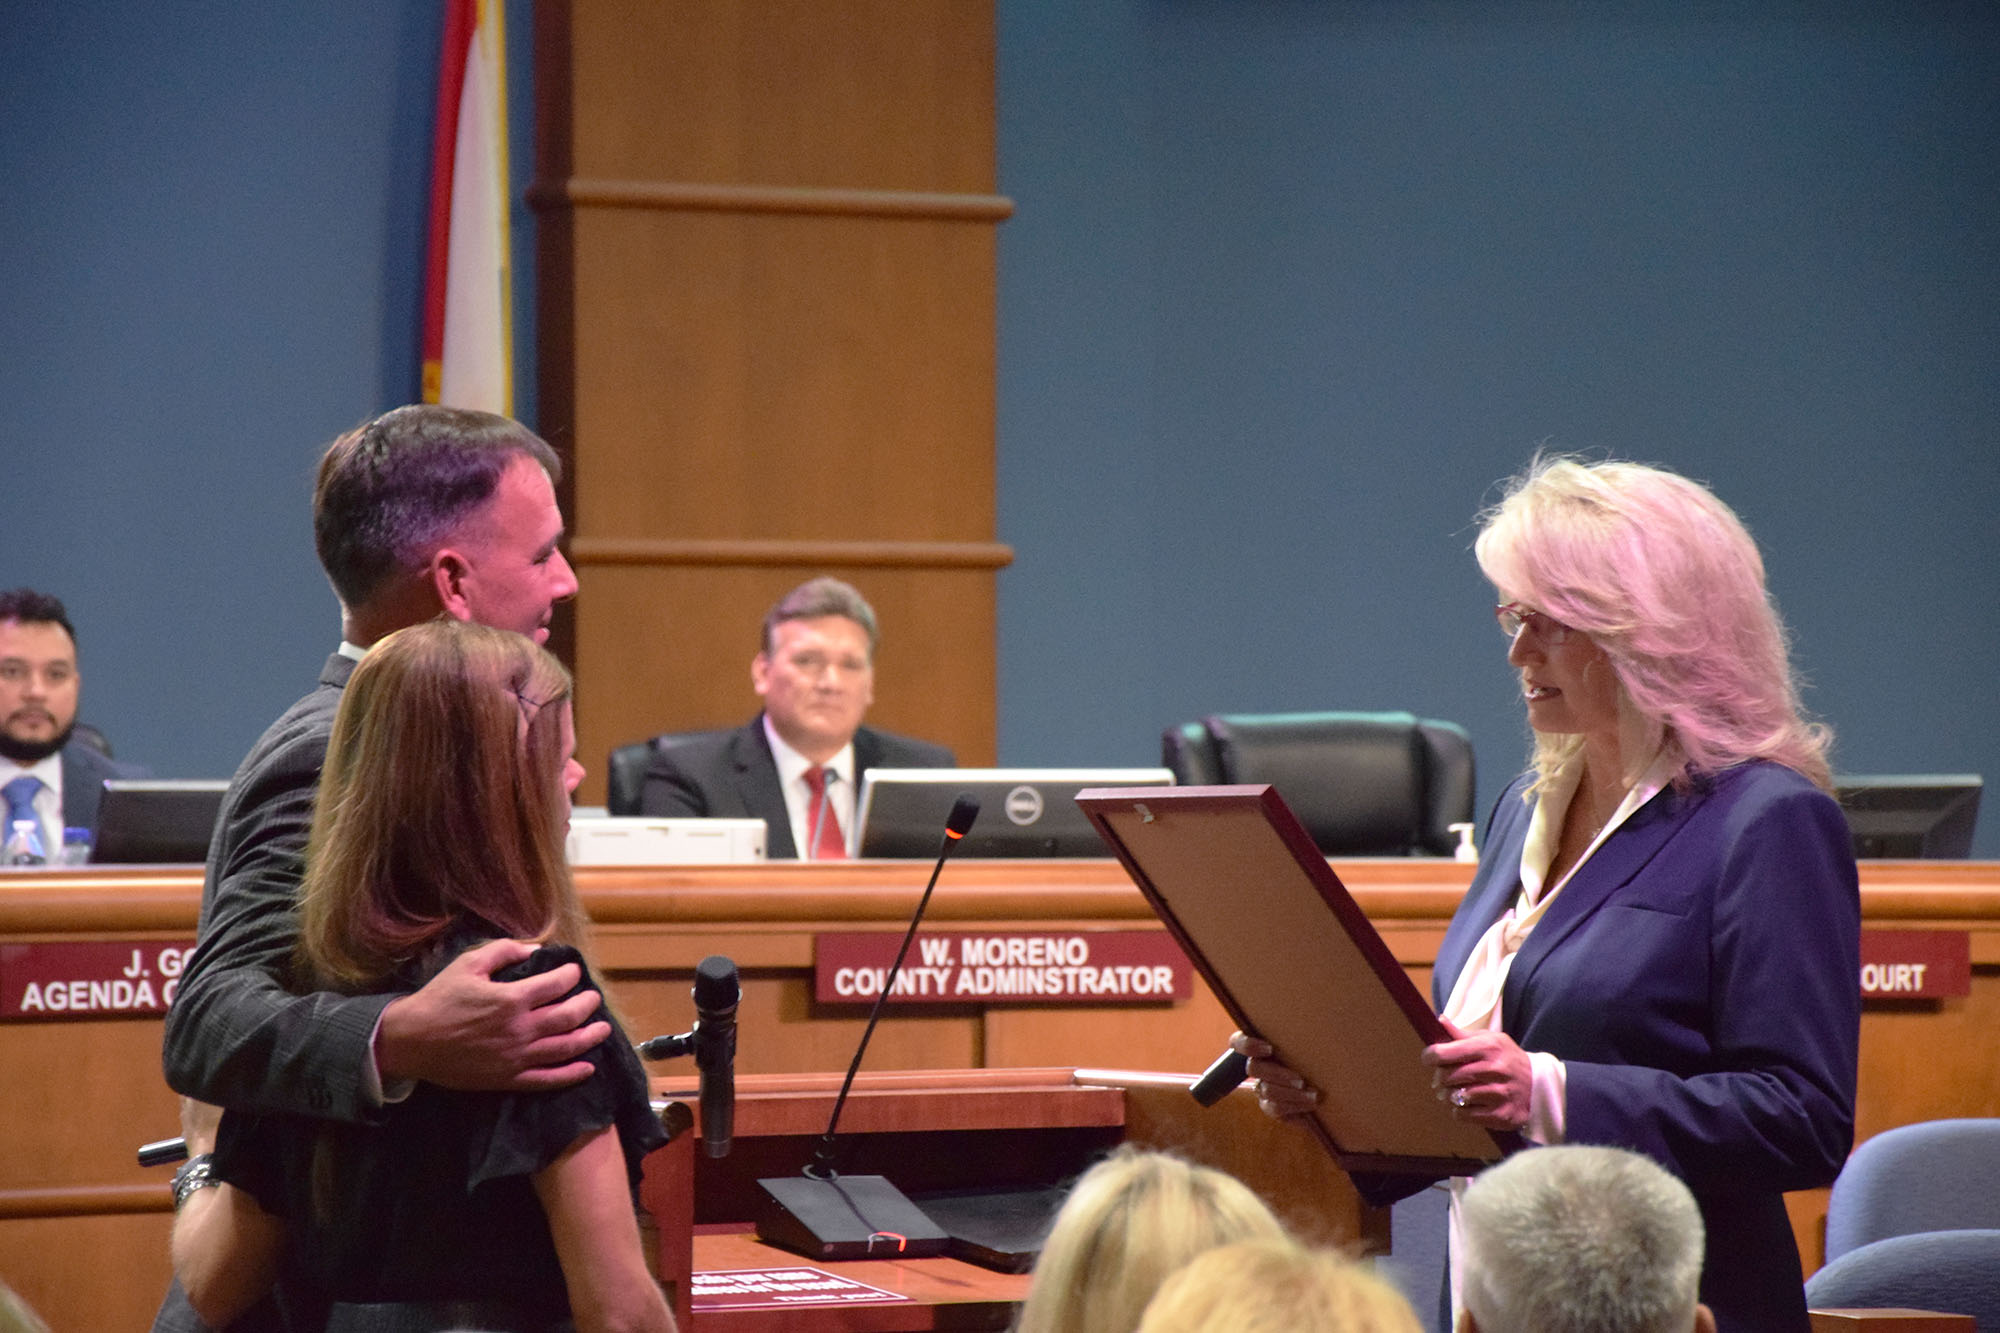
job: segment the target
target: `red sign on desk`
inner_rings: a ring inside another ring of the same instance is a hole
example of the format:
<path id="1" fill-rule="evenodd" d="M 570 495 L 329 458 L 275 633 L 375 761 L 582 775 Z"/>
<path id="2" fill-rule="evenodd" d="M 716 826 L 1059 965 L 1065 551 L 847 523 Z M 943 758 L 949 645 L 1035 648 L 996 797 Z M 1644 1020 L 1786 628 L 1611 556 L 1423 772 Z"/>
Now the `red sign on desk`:
<path id="1" fill-rule="evenodd" d="M 691 1284 L 691 1303 L 694 1314 L 723 1310 L 790 1308 L 908 1301 L 908 1296 L 864 1284 L 810 1266 L 797 1268 L 694 1272 Z"/>
<path id="2" fill-rule="evenodd" d="M 890 996 L 890 1003 L 1054 1004 L 1091 1005 L 1170 1002 L 1190 997 L 1192 968 L 1166 931 L 1145 931 L 1050 931 L 920 932 L 914 940 Z M 903 936 L 885 932 L 819 933 L 815 951 L 815 998 L 822 1003 L 874 1003 Z"/>
<path id="3" fill-rule="evenodd" d="M 1863 929 L 1860 940 L 1861 992 L 1864 999 L 1927 999 L 1970 995 L 1970 932 L 1960 931 Z"/>
<path id="4" fill-rule="evenodd" d="M 186 958 L 193 951 L 193 941 L 135 942 L 60 941 L 0 945 L 0 1020 L 31 1021 L 72 1018 L 153 1017 L 164 1014 L 173 997 Z"/>

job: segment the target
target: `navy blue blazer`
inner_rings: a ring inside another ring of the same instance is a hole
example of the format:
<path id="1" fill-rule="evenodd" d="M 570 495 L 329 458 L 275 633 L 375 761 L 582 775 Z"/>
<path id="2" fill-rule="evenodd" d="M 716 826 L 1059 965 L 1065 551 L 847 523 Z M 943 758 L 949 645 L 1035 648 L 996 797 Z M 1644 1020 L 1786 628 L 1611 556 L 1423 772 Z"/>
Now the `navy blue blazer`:
<path id="1" fill-rule="evenodd" d="M 1622 826 L 1578 869 L 1514 959 L 1502 996 L 1502 1027 L 1524 1050 L 1549 1052 L 1565 1062 L 1567 1141 L 1622 1147 L 1648 1155 L 1686 1181 L 1700 1205 L 1708 1235 L 1701 1292 L 1723 1332 L 1808 1330 L 1800 1262 L 1781 1194 L 1830 1184 L 1851 1149 L 1860 1014 L 1858 882 L 1847 826 L 1835 802 L 1791 769 L 1755 761 L 1659 794 Z M 1503 794 L 1490 820 L 1476 877 L 1440 945 L 1432 994 L 1440 1010 L 1478 938 L 1518 897 L 1520 858 L 1533 806 L 1522 799 L 1526 775 Z"/>
<path id="2" fill-rule="evenodd" d="M 745 726 L 692 736 L 656 749 L 643 781 L 640 812 L 650 816 L 761 818 L 767 823 L 766 855 L 771 859 L 797 858 L 785 797 L 760 713 Z M 934 744 L 862 726 L 853 737 L 856 788 L 869 768 L 951 768 L 955 763 L 952 751 Z"/>

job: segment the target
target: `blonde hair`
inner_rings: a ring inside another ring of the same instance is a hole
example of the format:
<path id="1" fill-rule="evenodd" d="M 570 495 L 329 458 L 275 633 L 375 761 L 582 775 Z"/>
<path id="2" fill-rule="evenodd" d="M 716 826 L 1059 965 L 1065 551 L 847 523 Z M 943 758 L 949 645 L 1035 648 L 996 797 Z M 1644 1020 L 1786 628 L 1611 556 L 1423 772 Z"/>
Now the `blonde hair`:
<path id="1" fill-rule="evenodd" d="M 1630 708 L 1648 739 L 1675 748 L 1694 775 L 1708 775 L 1745 760 L 1765 759 L 1794 769 L 1823 789 L 1830 788 L 1829 729 L 1804 718 L 1784 627 L 1766 588 L 1763 561 L 1741 520 L 1705 486 L 1670 472 L 1633 463 L 1538 457 L 1484 517 L 1474 550 L 1482 570 L 1500 591 L 1589 636 L 1608 658 L 1621 688 L 1621 709 Z M 1540 787 L 1583 742 L 1575 735 L 1537 735 L 1535 757 Z"/>
<path id="2" fill-rule="evenodd" d="M 1421 1333 L 1421 1326 L 1408 1302 L 1398 1290 L 1357 1261 L 1329 1250 L 1308 1249 L 1294 1242 L 1262 1240 L 1237 1243 L 1206 1251 L 1165 1281 L 1144 1314 L 1137 1333 L 1290 1333 L 1306 1329 L 1337 1333 Z"/>
<path id="3" fill-rule="evenodd" d="M 306 857 L 298 960 L 308 986 L 354 992 L 374 988 L 409 962 L 448 944 L 459 926 L 492 935 L 583 945 L 586 925 L 565 858 L 566 797 L 560 720 L 569 698 L 572 678 L 554 657 L 518 633 L 441 619 L 397 631 L 377 643 L 351 675 L 337 713 L 320 784 Z"/>
<path id="4" fill-rule="evenodd" d="M 1121 1148 L 1079 1178 L 1056 1218 L 1040 1257 L 1016 1327 L 1017 1333 L 1131 1333 L 1162 1280 L 1196 1254 L 1240 1239 L 1284 1239 L 1284 1227 L 1256 1195 L 1232 1177 L 1169 1154 Z"/>

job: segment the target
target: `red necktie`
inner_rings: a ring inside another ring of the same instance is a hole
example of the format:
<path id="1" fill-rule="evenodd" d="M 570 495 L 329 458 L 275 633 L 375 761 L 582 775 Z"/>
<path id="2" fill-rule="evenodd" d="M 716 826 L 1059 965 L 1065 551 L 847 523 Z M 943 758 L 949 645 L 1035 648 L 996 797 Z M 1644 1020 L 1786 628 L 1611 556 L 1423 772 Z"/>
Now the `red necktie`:
<path id="1" fill-rule="evenodd" d="M 808 837 L 810 841 L 808 859 L 815 860 L 845 859 L 847 855 L 844 838 L 836 811 L 828 793 L 830 783 L 838 778 L 837 772 L 829 768 L 811 767 L 803 775 L 811 794 L 808 811 Z"/>

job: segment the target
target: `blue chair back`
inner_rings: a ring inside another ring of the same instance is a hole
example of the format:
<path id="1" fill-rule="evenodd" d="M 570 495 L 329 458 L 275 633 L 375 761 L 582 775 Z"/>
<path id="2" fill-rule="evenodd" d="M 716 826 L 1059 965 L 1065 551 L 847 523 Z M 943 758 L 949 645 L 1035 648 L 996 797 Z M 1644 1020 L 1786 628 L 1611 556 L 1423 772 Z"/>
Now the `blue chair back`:
<path id="1" fill-rule="evenodd" d="M 1853 1152 L 1833 1187 L 1829 1201 L 1825 1244 L 1828 1263 L 1873 1242 L 1901 1235 L 1962 1229 L 2000 1229 L 2000 1118 L 1933 1120 L 1894 1128 L 1867 1140 Z"/>
<path id="2" fill-rule="evenodd" d="M 1972 1316 L 1980 1330 L 2000 1330 L 2000 1228 L 1922 1232 L 1892 1237 L 1854 1248 L 1813 1275 L 1806 1283 L 1807 1305 L 1816 1310 L 1860 1308 L 1924 1310 Z"/>

